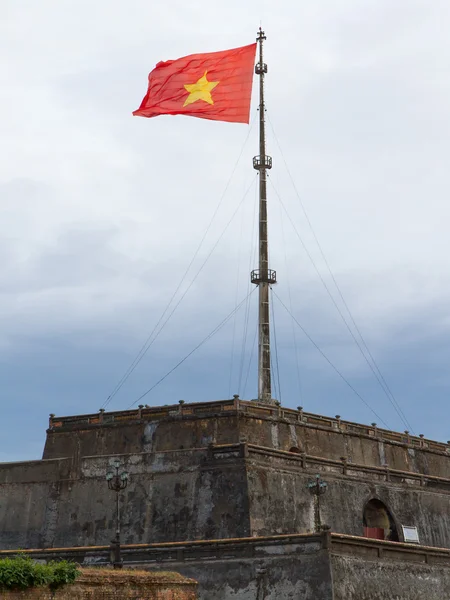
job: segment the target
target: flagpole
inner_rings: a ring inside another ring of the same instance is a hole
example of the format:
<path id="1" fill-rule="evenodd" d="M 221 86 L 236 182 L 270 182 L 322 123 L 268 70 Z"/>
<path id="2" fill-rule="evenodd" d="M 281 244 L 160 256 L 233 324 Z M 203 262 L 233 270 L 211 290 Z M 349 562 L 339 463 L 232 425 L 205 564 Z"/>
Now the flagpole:
<path id="1" fill-rule="evenodd" d="M 260 27 L 257 40 L 259 43 L 259 60 L 255 67 L 255 72 L 260 78 L 259 126 L 260 124 L 259 155 L 253 158 L 253 167 L 259 171 L 259 269 L 251 271 L 251 280 L 259 289 L 258 330 L 258 401 L 264 403 L 273 403 L 271 385 L 270 327 L 269 298 L 269 287 L 276 283 L 276 272 L 269 268 L 267 205 L 267 170 L 272 168 L 272 158 L 266 154 L 265 121 L 264 80 L 268 68 L 263 59 L 263 42 L 267 38 Z"/>

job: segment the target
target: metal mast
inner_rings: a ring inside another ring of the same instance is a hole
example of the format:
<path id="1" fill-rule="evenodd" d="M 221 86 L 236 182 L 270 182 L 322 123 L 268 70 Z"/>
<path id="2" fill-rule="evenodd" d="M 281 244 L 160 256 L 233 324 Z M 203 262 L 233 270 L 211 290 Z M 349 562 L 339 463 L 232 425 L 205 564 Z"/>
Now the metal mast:
<path id="1" fill-rule="evenodd" d="M 259 269 L 251 271 L 251 282 L 259 286 L 258 353 L 258 402 L 272 403 L 271 375 L 270 336 L 269 305 L 269 287 L 276 283 L 276 272 L 269 268 L 267 209 L 267 195 L 266 190 L 267 176 L 266 171 L 272 167 L 272 158 L 266 155 L 265 125 L 264 78 L 267 71 L 267 66 L 263 61 L 263 41 L 267 38 L 260 27 L 257 40 L 259 43 L 259 60 L 255 67 L 255 72 L 260 78 L 260 98 L 259 107 L 260 143 L 259 156 L 253 157 L 253 167 L 259 171 Z"/>

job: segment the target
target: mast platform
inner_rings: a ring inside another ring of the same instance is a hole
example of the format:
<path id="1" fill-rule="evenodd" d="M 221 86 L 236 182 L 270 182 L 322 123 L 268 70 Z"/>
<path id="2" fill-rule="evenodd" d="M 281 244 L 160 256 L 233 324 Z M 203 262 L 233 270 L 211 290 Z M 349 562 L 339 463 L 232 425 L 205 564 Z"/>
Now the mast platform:
<path id="1" fill-rule="evenodd" d="M 251 272 L 251 283 L 258 285 L 261 283 L 266 283 L 272 285 L 277 283 L 276 276 L 276 271 L 271 269 L 267 269 L 266 271 L 262 272 L 258 269 L 256 269 Z"/>

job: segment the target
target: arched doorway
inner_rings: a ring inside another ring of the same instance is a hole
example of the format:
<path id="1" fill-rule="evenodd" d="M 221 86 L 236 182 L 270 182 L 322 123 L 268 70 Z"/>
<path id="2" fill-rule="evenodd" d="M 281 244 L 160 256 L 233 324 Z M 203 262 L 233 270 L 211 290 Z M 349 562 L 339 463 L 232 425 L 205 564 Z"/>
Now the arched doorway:
<path id="1" fill-rule="evenodd" d="M 291 447 L 289 450 L 289 452 L 299 454 L 301 453 L 301 450 L 297 447 Z"/>
<path id="2" fill-rule="evenodd" d="M 393 541 L 399 541 L 398 531 L 393 518 L 390 512 L 383 502 L 377 499 L 371 499 L 366 505 L 364 509 L 363 520 L 364 532 L 364 536 L 374 539 L 379 539 Z"/>

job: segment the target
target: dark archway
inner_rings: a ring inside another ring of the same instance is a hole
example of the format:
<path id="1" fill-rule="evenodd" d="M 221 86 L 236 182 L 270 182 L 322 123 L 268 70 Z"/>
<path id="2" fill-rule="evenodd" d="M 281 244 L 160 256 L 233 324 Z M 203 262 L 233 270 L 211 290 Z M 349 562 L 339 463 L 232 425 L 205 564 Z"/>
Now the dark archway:
<path id="1" fill-rule="evenodd" d="M 395 522 L 390 512 L 384 503 L 377 499 L 372 499 L 365 505 L 363 516 L 364 536 L 375 539 L 380 539 L 392 541 L 399 541 L 399 536 Z"/>
<path id="2" fill-rule="evenodd" d="M 299 454 L 301 453 L 301 450 L 297 447 L 291 447 L 289 450 L 289 452 Z"/>

